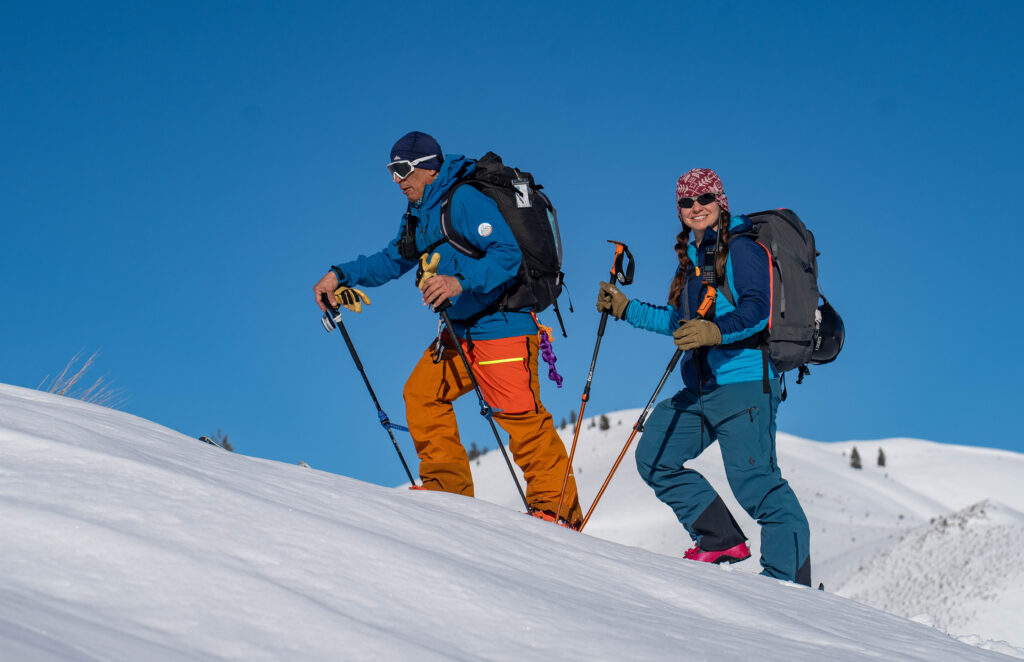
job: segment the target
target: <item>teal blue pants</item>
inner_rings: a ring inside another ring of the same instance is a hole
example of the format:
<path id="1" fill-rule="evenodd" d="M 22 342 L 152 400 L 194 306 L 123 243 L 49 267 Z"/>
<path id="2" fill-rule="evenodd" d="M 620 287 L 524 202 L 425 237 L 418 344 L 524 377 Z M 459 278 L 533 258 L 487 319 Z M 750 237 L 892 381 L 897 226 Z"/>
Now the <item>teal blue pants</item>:
<path id="1" fill-rule="evenodd" d="M 647 420 L 635 454 L 638 471 L 660 500 L 669 505 L 695 542 L 704 550 L 728 549 L 747 539 L 716 491 L 700 473 L 684 466 L 715 441 L 719 442 L 729 484 L 738 502 L 761 525 L 761 563 L 764 575 L 810 585 L 809 528 L 806 517 L 795 494 L 778 468 L 775 445 L 776 427 L 775 416 L 780 401 L 778 380 L 772 380 L 770 394 L 764 394 L 762 381 L 723 385 L 701 395 L 685 389 L 657 405 Z"/>

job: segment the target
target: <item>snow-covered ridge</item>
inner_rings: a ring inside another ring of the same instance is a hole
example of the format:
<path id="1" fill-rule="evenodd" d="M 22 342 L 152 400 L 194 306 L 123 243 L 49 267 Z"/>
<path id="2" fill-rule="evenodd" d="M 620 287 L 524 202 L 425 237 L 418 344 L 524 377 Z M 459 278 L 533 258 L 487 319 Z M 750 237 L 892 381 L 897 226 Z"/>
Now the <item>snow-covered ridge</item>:
<path id="1" fill-rule="evenodd" d="M 897 541 L 872 557 L 865 559 L 842 588 L 843 595 L 897 614 L 927 614 L 937 627 L 950 632 L 972 632 L 976 622 L 984 620 L 1008 633 L 1019 632 L 1024 621 L 1020 588 L 1024 583 L 1024 517 L 1019 512 L 989 501 L 983 501 L 948 516 L 937 517 L 930 524 L 902 533 Z"/>
<path id="2" fill-rule="evenodd" d="M 830 594 L 577 534 L 479 499 L 374 486 L 341 476 L 228 453 L 133 416 L 29 390 L 0 385 L 0 659 L 21 660 L 449 660 L 744 659 L 755 653 L 760 660 L 999 660 L 1005 656 L 952 639 L 938 630 Z M 971 643 L 1014 651 L 979 639 Z"/>
<path id="3" fill-rule="evenodd" d="M 1024 455 L 996 449 L 951 445 L 906 438 L 835 443 L 815 442 L 780 433 L 777 442 L 780 467 L 798 495 L 811 524 L 813 581 L 824 583 L 828 590 L 906 617 L 914 617 L 953 633 L 1008 641 L 1024 649 L 1024 480 Z M 672 513 L 638 477 L 631 453 L 619 468 L 588 525 L 587 534 L 677 557 L 691 544 Z M 604 432 L 596 427 L 597 417 L 583 421 L 573 466 L 586 510 L 630 433 L 640 409 L 605 414 L 612 427 Z M 750 539 L 755 558 L 734 566 L 737 571 L 758 573 L 759 527 L 739 507 L 728 488 L 717 443 L 693 464 L 716 486 Z M 478 496 L 513 508 L 519 502 L 506 468 L 499 455 L 489 453 L 474 467 Z M 852 469 L 849 458 L 857 447 L 863 469 Z M 572 428 L 560 431 L 568 447 L 571 443 Z M 885 466 L 877 466 L 879 447 L 885 452 Z"/>

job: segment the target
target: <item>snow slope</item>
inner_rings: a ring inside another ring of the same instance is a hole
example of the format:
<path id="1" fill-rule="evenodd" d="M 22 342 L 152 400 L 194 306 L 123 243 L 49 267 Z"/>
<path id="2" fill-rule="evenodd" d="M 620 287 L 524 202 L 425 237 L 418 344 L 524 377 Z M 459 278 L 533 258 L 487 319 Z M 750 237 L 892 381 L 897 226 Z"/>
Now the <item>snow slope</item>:
<path id="1" fill-rule="evenodd" d="M 995 449 L 949 445 L 910 439 L 832 443 L 814 442 L 779 433 L 777 443 L 780 467 L 798 495 L 811 525 L 813 582 L 823 582 L 828 590 L 906 617 L 917 617 L 950 633 L 978 635 L 1024 648 L 1024 499 L 1024 455 Z M 585 529 L 589 535 L 677 557 L 692 544 L 672 513 L 638 477 L 633 456 L 634 442 Z M 585 509 L 589 507 L 640 414 L 640 409 L 607 414 L 612 426 L 607 432 L 596 428 L 597 417 L 584 421 L 573 462 Z M 740 571 L 758 573 L 759 526 L 734 502 L 725 477 L 717 443 L 693 463 L 721 493 L 749 538 L 755 557 L 734 567 Z M 473 469 L 477 482 L 477 496 L 511 507 L 522 507 L 500 453 L 487 453 Z M 849 456 L 855 446 L 862 459 L 863 470 L 851 469 Z M 886 467 L 876 466 L 879 447 L 885 449 Z M 560 432 L 570 447 L 572 427 Z"/>
<path id="2" fill-rule="evenodd" d="M 1024 654 L 1002 644 L 977 641 L 973 647 L 931 628 L 834 595 L 718 567 L 707 566 L 565 530 L 488 502 L 445 494 L 384 488 L 313 470 L 231 454 L 130 415 L 34 391 L 0 385 L 0 660 L 602 660 L 737 659 L 755 656 L 761 660 L 1006 660 L 996 651 Z"/>

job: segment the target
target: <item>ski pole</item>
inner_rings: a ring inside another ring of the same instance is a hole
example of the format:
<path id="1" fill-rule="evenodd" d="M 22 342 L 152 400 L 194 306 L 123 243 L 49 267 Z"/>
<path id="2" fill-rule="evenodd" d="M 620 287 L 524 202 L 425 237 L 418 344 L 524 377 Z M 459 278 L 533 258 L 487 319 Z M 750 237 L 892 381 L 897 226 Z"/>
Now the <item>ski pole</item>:
<path id="1" fill-rule="evenodd" d="M 458 338 L 454 336 L 454 330 L 447 310 L 451 305 L 450 300 L 446 299 L 433 309 L 440 315 L 445 327 L 444 333 L 451 334 L 455 348 L 467 371 L 471 383 L 478 398 L 481 414 L 489 423 L 496 440 L 511 474 L 514 482 L 528 514 L 532 512 L 515 472 L 512 464 L 493 419 L 493 410 L 486 402 L 467 357 Z"/>
<path id="2" fill-rule="evenodd" d="M 561 489 L 556 516 L 560 517 L 566 488 L 571 469 L 584 412 L 588 401 L 597 358 L 603 336 L 609 315 L 608 311 L 603 311 L 600 319 L 595 346 L 581 402 L 579 414 L 576 421 L 571 447 Z M 616 246 L 611 270 L 612 282 L 617 282 L 622 285 L 628 285 L 633 282 L 634 266 L 633 256 L 625 243 L 612 240 L 606 240 Z M 629 258 L 625 273 L 623 271 L 623 256 Z"/>
<path id="3" fill-rule="evenodd" d="M 416 483 L 406 462 L 391 428 L 407 431 L 407 428 L 391 423 L 387 415 L 382 408 L 369 381 L 361 361 L 342 320 L 340 308 L 332 305 L 328 296 L 325 292 L 320 299 L 327 307 L 329 312 L 325 312 L 321 322 L 328 333 L 334 328 L 338 328 L 362 377 L 377 410 L 380 423 L 387 432 L 398 455 L 404 469 L 412 485 L 416 487 Z"/>
<path id="4" fill-rule="evenodd" d="M 580 532 L 585 527 L 597 504 L 626 453 L 637 433 L 643 431 L 645 421 L 658 395 L 683 353 L 683 350 L 677 349 L 673 355 L 653 394 L 638 419 L 624 446 L 586 515 L 580 527 Z"/>

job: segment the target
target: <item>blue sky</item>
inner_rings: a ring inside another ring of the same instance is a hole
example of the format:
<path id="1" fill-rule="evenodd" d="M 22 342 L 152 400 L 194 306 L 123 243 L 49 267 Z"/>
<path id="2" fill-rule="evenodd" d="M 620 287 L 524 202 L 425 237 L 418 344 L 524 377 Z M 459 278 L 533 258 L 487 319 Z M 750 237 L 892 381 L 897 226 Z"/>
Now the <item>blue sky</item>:
<path id="1" fill-rule="evenodd" d="M 627 241 L 638 263 L 630 296 L 663 303 L 675 263 L 674 180 L 692 166 L 717 169 L 736 212 L 788 206 L 800 214 L 817 236 L 821 286 L 847 322 L 847 344 L 838 362 L 814 369 L 779 411 L 780 430 L 823 441 L 903 436 L 1024 451 L 1017 411 L 1024 357 L 1014 331 L 1023 325 L 1013 230 L 1020 179 L 1024 5 L 1016 2 L 798 3 L 515 3 L 35 3 L 5 3 L 0 11 L 0 307 L 0 381 L 34 388 L 78 351 L 102 350 L 97 369 L 128 395 L 126 410 L 194 436 L 223 429 L 242 453 L 312 466 L 383 484 L 400 484 L 405 476 L 342 341 L 323 332 L 310 290 L 329 265 L 380 249 L 395 233 L 405 202 L 383 168 L 392 142 L 410 129 L 430 132 L 448 152 L 479 156 L 491 149 L 535 175 L 558 207 L 565 245 L 565 270 L 575 313 L 565 315 L 570 338 L 555 338 L 564 388 L 545 382 L 543 397 L 557 421 L 578 407 L 599 320 L 592 303 L 611 256 L 606 238 Z M 437 328 L 408 278 L 369 291 L 373 305 L 344 319 L 386 411 L 403 421 L 402 383 Z M 644 406 L 674 348 L 670 340 L 612 322 L 602 344 L 587 414 Z M 471 396 L 457 406 L 465 442 L 495 448 Z M 399 435 L 407 459 L 416 460 L 410 439 Z"/>

